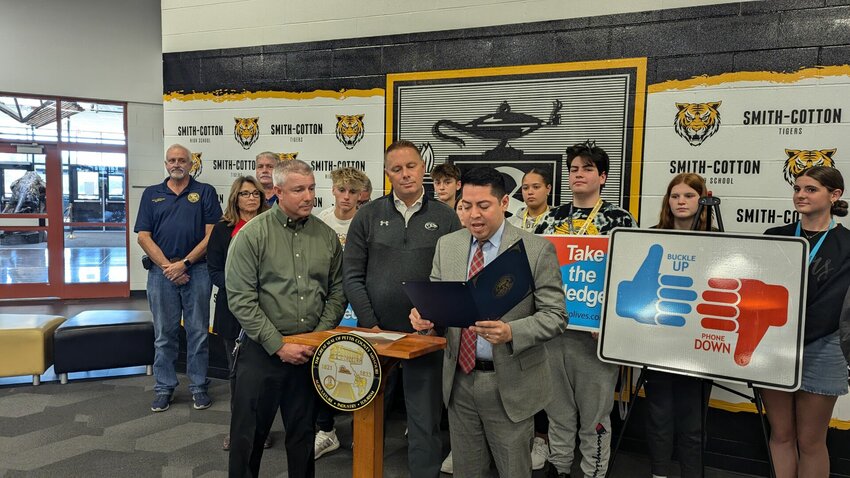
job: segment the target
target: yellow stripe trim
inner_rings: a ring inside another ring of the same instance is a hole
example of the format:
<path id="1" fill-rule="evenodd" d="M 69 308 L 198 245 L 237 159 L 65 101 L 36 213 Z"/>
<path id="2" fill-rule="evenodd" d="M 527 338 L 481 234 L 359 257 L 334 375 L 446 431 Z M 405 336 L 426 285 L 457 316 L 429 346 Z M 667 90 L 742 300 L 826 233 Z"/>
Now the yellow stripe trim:
<path id="1" fill-rule="evenodd" d="M 850 75 L 850 65 L 830 66 L 803 68 L 795 72 L 746 71 L 742 72 L 727 73 L 711 76 L 698 76 L 685 80 L 671 80 L 650 85 L 647 92 L 654 93 L 676 90 L 681 90 L 706 86 L 715 86 L 726 83 L 748 81 L 764 81 L 774 83 L 793 83 L 804 79 L 819 78 L 833 76 Z"/>
<path id="2" fill-rule="evenodd" d="M 750 402 L 742 402 L 734 403 L 716 399 L 710 399 L 709 403 L 709 407 L 735 413 L 756 413 L 756 408 L 754 404 Z M 829 427 L 841 430 L 850 430 L 850 421 L 833 418 L 829 422 Z M 619 400 L 628 401 L 628 397 L 623 397 L 623 393 L 615 392 L 615 400 Z M 645 398 L 645 391 L 643 388 L 638 392 L 638 397 Z"/>
<path id="3" fill-rule="evenodd" d="M 720 400 L 710 399 L 710 407 L 719 409 L 735 413 L 741 412 L 756 413 L 756 408 L 754 404 L 749 402 L 732 403 Z M 829 427 L 841 430 L 850 430 L 850 421 L 833 418 L 829 422 Z"/>
<path id="4" fill-rule="evenodd" d="M 380 88 L 374 88 L 365 90 L 356 89 L 335 91 L 329 90 L 316 90 L 308 92 L 267 91 L 249 92 L 230 92 L 226 90 L 218 90 L 211 92 L 195 92 L 186 94 L 177 92 L 173 92 L 163 95 L 163 101 L 197 101 L 202 100 L 206 101 L 221 102 L 261 99 L 277 99 L 306 100 L 320 98 L 328 98 L 341 100 L 348 98 L 360 98 L 384 95 L 384 90 Z"/>

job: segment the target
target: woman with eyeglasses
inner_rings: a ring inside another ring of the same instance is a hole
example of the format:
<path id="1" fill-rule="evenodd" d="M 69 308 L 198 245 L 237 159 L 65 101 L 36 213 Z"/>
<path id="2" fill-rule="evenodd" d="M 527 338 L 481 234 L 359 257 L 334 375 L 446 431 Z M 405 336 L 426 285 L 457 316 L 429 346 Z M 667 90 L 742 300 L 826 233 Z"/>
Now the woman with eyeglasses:
<path id="1" fill-rule="evenodd" d="M 245 224 L 260 213 L 269 209 L 262 187 L 255 178 L 248 176 L 241 176 L 233 182 L 222 219 L 214 227 L 211 233 L 207 249 L 207 261 L 211 283 L 219 288 L 215 298 L 215 309 L 213 331 L 221 337 L 225 347 L 229 369 L 232 373 L 234 360 L 233 353 L 241 328 L 228 306 L 224 271 L 228 250 L 231 240 Z M 230 450 L 230 439 L 229 435 L 224 438 L 223 449 Z M 231 375 L 231 396 L 234 381 Z M 267 448 L 272 443 L 267 440 Z"/>
<path id="2" fill-rule="evenodd" d="M 802 237 L 809 243 L 808 271 L 801 386 L 796 392 L 761 389 L 770 428 L 769 443 L 777 478 L 805 477 L 824 478 L 829 476 L 830 463 L 827 445 L 827 434 L 834 407 L 838 397 L 848 393 L 848 377 L 847 364 L 841 350 L 839 338 L 839 329 L 842 304 L 850 286 L 850 231 L 836 221 L 836 216 L 841 217 L 848 215 L 848 203 L 840 198 L 844 191 L 844 181 L 840 172 L 833 167 L 815 166 L 805 170 L 796 177 L 793 189 L 793 201 L 800 218 L 798 222 L 769 229 L 764 234 Z"/>

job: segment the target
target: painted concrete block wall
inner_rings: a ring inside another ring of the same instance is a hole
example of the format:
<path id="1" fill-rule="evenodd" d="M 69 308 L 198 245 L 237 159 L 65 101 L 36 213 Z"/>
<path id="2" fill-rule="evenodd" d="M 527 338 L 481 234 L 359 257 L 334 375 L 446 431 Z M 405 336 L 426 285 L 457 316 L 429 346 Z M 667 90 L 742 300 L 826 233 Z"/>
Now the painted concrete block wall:
<path id="1" fill-rule="evenodd" d="M 167 53 L 187 51 L 280 44 L 400 34 L 557 20 L 725 3 L 739 3 L 739 0 L 640 0 L 636 1 L 596 0 L 444 0 L 425 2 L 413 0 L 367 0 L 357 3 L 339 0 L 314 1 L 302 0 L 235 0 L 223 1 L 201 0 L 162 0 L 163 51 Z"/>
<path id="2" fill-rule="evenodd" d="M 146 186 L 161 182 L 165 179 L 164 154 L 163 125 L 163 106 L 138 103 L 129 103 L 127 108 L 128 122 L 128 166 L 127 170 L 128 190 L 128 210 L 129 248 L 127 256 L 129 269 L 130 291 L 146 289 L 147 273 L 141 266 L 142 249 L 137 242 L 137 235 L 132 232 L 142 192 Z"/>
<path id="3" fill-rule="evenodd" d="M 4 24 L 0 31 L 0 62 L 3 66 L 3 72 L 0 76 L 0 91 L 146 103 L 153 104 L 161 102 L 162 79 L 160 2 L 155 0 L 76 0 L 72 2 L 23 2 L 4 0 L 0 3 L 0 16 Z"/>

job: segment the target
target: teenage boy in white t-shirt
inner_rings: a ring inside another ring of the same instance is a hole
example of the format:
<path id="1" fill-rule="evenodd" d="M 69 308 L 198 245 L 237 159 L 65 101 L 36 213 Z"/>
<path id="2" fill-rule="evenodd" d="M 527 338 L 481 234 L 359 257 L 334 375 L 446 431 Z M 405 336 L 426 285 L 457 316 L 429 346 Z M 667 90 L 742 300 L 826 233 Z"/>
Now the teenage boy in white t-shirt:
<path id="1" fill-rule="evenodd" d="M 344 167 L 332 171 L 333 193 L 335 200 L 334 206 L 323 210 L 316 216 L 335 231 L 344 249 L 348 230 L 352 219 L 357 211 L 361 194 L 365 189 L 369 180 L 365 173 L 354 168 Z M 334 428 L 334 410 L 326 404 L 319 403 L 316 423 L 319 429 L 316 433 L 314 447 L 314 455 L 316 459 L 339 448 L 340 444 Z"/>
<path id="2" fill-rule="evenodd" d="M 348 167 L 331 170 L 331 176 L 333 184 L 333 195 L 335 199 L 335 205 L 321 211 L 317 216 L 337 233 L 341 244 L 344 248 L 349 225 L 356 212 L 361 193 L 365 189 L 368 178 L 363 171 Z"/>

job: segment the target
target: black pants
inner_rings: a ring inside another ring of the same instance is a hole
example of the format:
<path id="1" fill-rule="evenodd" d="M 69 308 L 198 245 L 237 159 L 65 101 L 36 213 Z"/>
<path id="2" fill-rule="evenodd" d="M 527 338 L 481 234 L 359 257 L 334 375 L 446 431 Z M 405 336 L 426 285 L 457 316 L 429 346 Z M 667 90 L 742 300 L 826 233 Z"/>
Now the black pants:
<path id="1" fill-rule="evenodd" d="M 549 423 L 548 416 L 545 411 L 546 410 L 541 410 L 534 415 L 534 430 L 535 434 L 541 434 L 545 435 L 548 434 Z"/>
<path id="2" fill-rule="evenodd" d="M 234 349 L 236 344 L 236 339 L 230 339 L 222 337 L 223 345 L 224 343 L 225 350 L 228 366 L 229 373 L 228 373 L 231 397 L 231 411 L 233 406 L 232 397 L 234 396 L 235 384 L 235 377 L 234 370 L 235 360 L 233 354 Z"/>
<path id="3" fill-rule="evenodd" d="M 702 476 L 702 412 L 706 410 L 712 382 L 705 380 L 704 391 L 701 379 L 655 371 L 647 371 L 646 392 L 646 399 L 648 406 L 646 435 L 651 459 L 651 469 L 653 474 L 664 476 L 671 474 L 669 469 L 675 441 L 678 458 L 681 468 L 681 476 L 698 478 Z"/>
<path id="4" fill-rule="evenodd" d="M 402 361 L 401 378 L 397 367 L 387 376 L 384 401 L 385 425 L 388 410 L 396 393 L 396 387 L 403 386 L 408 428 L 408 466 L 410 478 L 439 478 L 442 459 L 442 443 L 440 435 L 440 422 L 442 410 L 442 352 L 435 352 L 414 359 Z"/>
<path id="5" fill-rule="evenodd" d="M 282 362 L 277 355 L 270 355 L 258 344 L 246 338 L 242 344 L 235 365 L 235 391 L 232 399 L 231 444 L 229 459 L 229 477 L 258 477 L 263 451 L 263 445 L 279 407 L 286 431 L 285 444 L 289 477 L 296 478 L 306 477 L 311 478 L 315 475 L 314 453 L 316 396 L 312 386 L 310 364 L 293 365 Z"/>
<path id="6" fill-rule="evenodd" d="M 328 432 L 334 430 L 336 410 L 322 401 L 318 405 L 317 417 L 316 424 L 321 431 Z"/>

